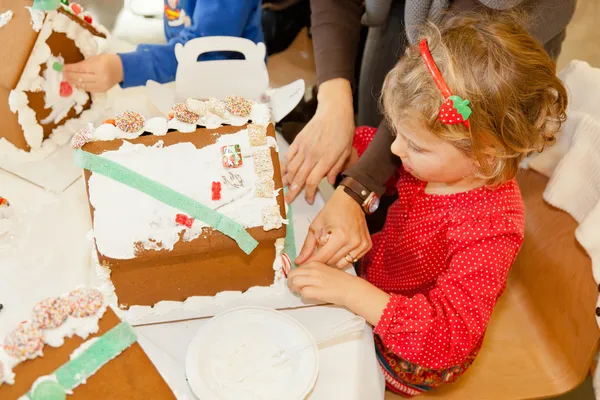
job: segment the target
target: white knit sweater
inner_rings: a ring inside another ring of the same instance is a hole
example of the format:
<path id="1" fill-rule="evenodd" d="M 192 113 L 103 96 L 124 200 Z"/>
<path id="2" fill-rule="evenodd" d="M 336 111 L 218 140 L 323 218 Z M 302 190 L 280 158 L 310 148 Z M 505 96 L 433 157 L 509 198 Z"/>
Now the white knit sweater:
<path id="1" fill-rule="evenodd" d="M 544 199 L 549 203 L 569 213 L 580 224 L 575 232 L 576 238 L 591 258 L 593 274 L 596 283 L 600 285 L 600 69 L 593 68 L 587 63 L 580 61 L 574 61 L 559 74 L 569 91 L 568 119 L 555 145 L 529 161 L 527 166 L 551 177 L 544 193 Z M 594 379 L 595 398 L 600 400 L 600 368 L 596 368 Z M 600 307 L 600 296 L 596 305 Z M 600 318 L 596 318 L 600 327 Z"/>

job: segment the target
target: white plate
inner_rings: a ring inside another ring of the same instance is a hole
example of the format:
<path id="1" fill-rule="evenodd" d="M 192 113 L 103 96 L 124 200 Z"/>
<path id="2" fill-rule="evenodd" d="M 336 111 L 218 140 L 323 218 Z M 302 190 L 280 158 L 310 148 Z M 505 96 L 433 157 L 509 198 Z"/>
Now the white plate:
<path id="1" fill-rule="evenodd" d="M 257 307 L 243 307 L 227 311 L 214 317 L 199 330 L 189 346 L 186 358 L 186 373 L 189 384 L 196 396 L 202 400 L 302 400 L 310 393 L 316 381 L 319 367 L 319 356 L 316 342 L 307 330 L 296 320 L 282 313 L 272 309 Z M 284 349 L 296 349 L 300 347 L 307 347 L 283 364 L 272 366 L 273 356 Z"/>

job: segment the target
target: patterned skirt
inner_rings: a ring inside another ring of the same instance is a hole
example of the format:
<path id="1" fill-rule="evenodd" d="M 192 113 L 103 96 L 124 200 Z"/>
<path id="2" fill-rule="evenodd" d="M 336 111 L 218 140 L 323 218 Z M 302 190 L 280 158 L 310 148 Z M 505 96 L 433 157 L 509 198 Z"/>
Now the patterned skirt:
<path id="1" fill-rule="evenodd" d="M 441 370 L 429 369 L 407 361 L 400 358 L 384 346 L 383 342 L 378 335 L 374 335 L 377 358 L 382 369 L 386 382 L 387 389 L 406 398 L 410 398 L 420 394 L 434 389 L 442 385 L 455 382 L 470 366 L 473 362 L 479 350 L 479 346 L 468 356 L 464 363 L 460 365 Z"/>

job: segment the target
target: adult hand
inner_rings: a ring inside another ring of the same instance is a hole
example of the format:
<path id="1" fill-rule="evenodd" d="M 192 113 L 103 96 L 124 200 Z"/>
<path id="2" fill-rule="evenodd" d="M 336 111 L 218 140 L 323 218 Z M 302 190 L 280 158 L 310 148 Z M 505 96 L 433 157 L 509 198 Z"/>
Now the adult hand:
<path id="1" fill-rule="evenodd" d="M 301 251 L 295 262 L 299 265 L 314 261 L 344 269 L 351 265 L 350 261 L 361 258 L 371 249 L 372 244 L 367 225 L 365 215 L 360 205 L 339 187 L 317 216 L 310 226 L 308 234 Z"/>
<path id="2" fill-rule="evenodd" d="M 123 67 L 120 57 L 116 54 L 103 54 L 94 56 L 77 63 L 65 65 L 63 70 L 64 78 L 72 85 L 89 92 L 105 92 L 123 80 Z"/>
<path id="3" fill-rule="evenodd" d="M 282 171 L 284 184 L 289 185 L 289 190 L 286 196 L 286 202 L 291 203 L 302 189 L 306 189 L 305 194 L 306 200 L 312 205 L 319 183 L 326 175 L 330 184 L 334 184 L 337 176 L 342 171 L 351 152 L 353 138 L 355 126 L 351 85 L 348 80 L 340 78 L 327 81 L 320 85 L 318 96 L 318 107 L 315 115 L 298 135 L 288 150 Z"/>
<path id="4" fill-rule="evenodd" d="M 347 302 L 348 297 L 354 293 L 353 287 L 357 285 L 360 278 L 318 262 L 311 262 L 293 269 L 288 273 L 288 286 L 292 292 L 300 294 L 303 299 L 315 300 L 345 306 Z"/>

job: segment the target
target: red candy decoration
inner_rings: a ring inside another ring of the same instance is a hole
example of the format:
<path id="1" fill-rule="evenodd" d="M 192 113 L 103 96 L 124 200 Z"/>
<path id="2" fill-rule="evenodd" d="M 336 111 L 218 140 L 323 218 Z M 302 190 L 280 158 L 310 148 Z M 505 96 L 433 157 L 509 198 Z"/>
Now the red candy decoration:
<path id="1" fill-rule="evenodd" d="M 92 24 L 93 21 L 92 16 L 86 13 L 85 15 L 84 13 L 84 21 L 88 23 L 88 24 Z"/>
<path id="2" fill-rule="evenodd" d="M 289 257 L 286 253 L 284 253 L 281 255 L 282 267 L 282 271 L 286 279 L 292 267 L 292 263 Z"/>
<path id="3" fill-rule="evenodd" d="M 74 2 L 72 4 L 71 2 L 69 6 L 71 10 L 75 15 L 79 15 L 82 11 L 82 7 L 78 4 Z"/>
<path id="4" fill-rule="evenodd" d="M 187 228 L 191 228 L 194 221 L 194 218 L 189 217 L 183 214 L 177 214 L 176 217 L 176 223 L 182 225 L 186 226 Z"/>
<path id="5" fill-rule="evenodd" d="M 212 182 L 212 200 L 215 201 L 221 200 L 221 188 L 222 190 L 221 182 Z"/>
<path id="6" fill-rule="evenodd" d="M 61 97 L 67 97 L 71 96 L 73 92 L 73 88 L 72 87 L 68 82 L 64 81 L 60 83 L 60 89 L 59 93 Z"/>

